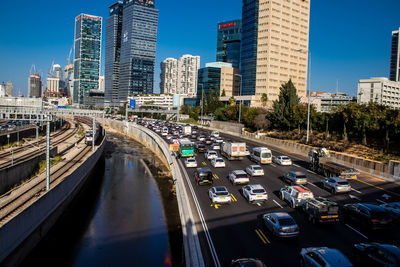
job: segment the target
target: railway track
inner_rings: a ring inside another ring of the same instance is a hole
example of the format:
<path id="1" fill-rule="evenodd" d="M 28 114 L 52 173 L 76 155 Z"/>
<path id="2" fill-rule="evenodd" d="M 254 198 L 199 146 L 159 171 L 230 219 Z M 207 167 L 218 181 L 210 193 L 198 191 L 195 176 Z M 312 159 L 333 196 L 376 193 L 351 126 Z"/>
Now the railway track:
<path id="1" fill-rule="evenodd" d="M 25 205 L 29 205 L 32 203 L 43 194 L 45 193 L 46 189 L 46 179 L 39 179 L 40 176 L 36 176 L 35 178 L 24 184 L 8 192 L 7 194 L 0 197 L 0 227 L 6 223 L 17 214 L 24 209 Z M 85 155 L 91 151 L 91 147 L 85 146 L 76 156 L 69 160 L 64 162 L 59 166 L 55 169 L 51 169 L 51 180 L 50 185 L 51 187 L 56 185 L 64 174 L 77 164 Z"/>
<path id="2" fill-rule="evenodd" d="M 13 151 L 14 155 L 18 153 L 26 150 L 30 145 L 31 144 L 37 146 L 46 143 L 46 139 L 44 138 L 36 141 L 30 142 L 30 144 L 26 145 L 19 147 L 13 149 Z M 67 121 L 65 125 L 62 127 L 61 131 L 54 133 L 51 136 L 51 138 L 54 138 L 60 136 L 70 129 L 71 127 L 71 126 L 70 122 Z M 10 155 L 10 152 L 8 151 L 4 152 L 0 152 L 0 158 L 6 157 Z"/>
<path id="3" fill-rule="evenodd" d="M 40 149 L 28 154 L 23 155 L 14 159 L 13 162 L 9 161 L 0 164 L 0 170 L 11 167 L 12 166 L 18 165 L 19 163 L 24 161 L 28 159 L 36 157 L 44 151 L 45 147 L 40 148 Z M 57 145 L 62 143 L 74 136 L 78 130 L 76 127 L 72 132 L 71 132 L 63 136 L 61 135 L 63 134 L 70 129 L 70 125 L 68 122 L 69 126 L 62 132 L 57 133 L 57 136 L 55 135 L 51 136 L 54 138 L 57 137 L 61 137 L 51 142 L 52 147 L 57 146 Z M 37 144 L 38 145 L 42 144 L 46 142 L 46 140 L 39 140 Z M 23 147 L 19 152 L 25 151 L 27 147 Z M 7 156 L 11 157 L 10 156 L 10 152 L 7 152 Z M 14 151 L 14 155 L 15 157 L 15 153 Z"/>

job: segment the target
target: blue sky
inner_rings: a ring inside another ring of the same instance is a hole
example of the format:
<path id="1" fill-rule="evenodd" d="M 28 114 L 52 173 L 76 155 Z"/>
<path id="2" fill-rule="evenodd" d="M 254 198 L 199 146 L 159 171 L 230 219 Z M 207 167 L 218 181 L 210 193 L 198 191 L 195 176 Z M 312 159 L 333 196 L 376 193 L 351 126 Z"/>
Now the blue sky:
<path id="1" fill-rule="evenodd" d="M 312 54 L 311 86 L 312 91 L 335 91 L 337 79 L 339 84 L 339 90 L 356 96 L 357 81 L 362 78 L 377 77 L 387 77 L 389 72 L 391 32 L 400 27 L 400 0 L 311 0 L 310 38 L 310 50 Z M 82 1 L 19 0 L 21 1 L 1 1 L 0 7 L 2 11 L 0 18 L 0 82 L 12 80 L 16 92 L 20 89 L 23 94 L 27 94 L 27 82 L 31 66 L 34 62 L 37 69 L 46 75 L 53 59 L 62 66 L 66 66 L 68 54 L 73 43 L 74 19 L 80 12 L 104 17 L 103 24 L 108 16 L 108 8 L 114 1 L 86 0 Z M 160 62 L 169 57 L 179 57 L 184 54 L 201 55 L 201 65 L 215 61 L 217 22 L 234 19 L 241 17 L 242 0 L 204 0 L 200 1 L 164 0 L 156 0 L 156 7 L 160 10 L 155 77 L 156 82 L 155 91 L 159 91 Z M 105 32 L 103 27 L 103 38 Z M 104 59 L 104 49 L 102 53 Z"/>

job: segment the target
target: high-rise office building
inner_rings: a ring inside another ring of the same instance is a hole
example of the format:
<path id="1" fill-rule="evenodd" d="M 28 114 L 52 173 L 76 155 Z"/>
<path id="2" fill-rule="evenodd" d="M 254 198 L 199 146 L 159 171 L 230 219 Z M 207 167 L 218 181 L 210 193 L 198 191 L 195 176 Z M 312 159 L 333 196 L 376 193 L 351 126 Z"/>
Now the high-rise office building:
<path id="1" fill-rule="evenodd" d="M 158 11 L 155 7 L 154 0 L 127 0 L 121 5 L 120 1 L 110 7 L 110 20 L 106 35 L 107 48 L 106 53 L 107 57 L 106 64 L 111 64 L 111 66 L 106 66 L 106 79 L 107 83 L 105 86 L 107 100 L 111 102 L 111 105 L 120 105 L 126 102 L 129 95 L 145 94 L 149 94 L 153 93 L 155 62 L 158 20 Z M 112 72 L 116 80 L 112 80 L 112 85 L 109 80 L 110 74 Z M 119 63 L 119 72 L 114 71 Z M 118 94 L 118 103 L 114 103 Z"/>
<path id="2" fill-rule="evenodd" d="M 6 85 L 3 81 L 3 83 L 0 83 L 0 97 L 5 97 L 6 95 Z"/>
<path id="3" fill-rule="evenodd" d="M 400 44 L 399 39 L 400 27 L 399 30 L 395 31 L 392 32 L 391 54 L 390 63 L 390 74 L 389 79 L 393 81 L 400 81 Z"/>
<path id="4" fill-rule="evenodd" d="M 34 97 L 38 98 L 42 96 L 42 79 L 40 75 L 36 73 L 34 73 L 30 75 L 28 81 L 28 96 L 30 97 Z"/>
<path id="5" fill-rule="evenodd" d="M 8 97 L 12 97 L 13 95 L 13 85 L 11 81 L 9 81 L 8 83 L 7 81 L 6 88 L 6 94 Z"/>
<path id="6" fill-rule="evenodd" d="M 68 97 L 72 98 L 73 94 L 74 78 L 74 64 L 70 63 L 67 65 L 66 65 L 64 69 L 65 73 L 65 90 L 68 96 Z"/>
<path id="7" fill-rule="evenodd" d="M 74 54 L 74 81 L 73 104 L 86 105 L 84 96 L 89 94 L 90 90 L 97 90 L 99 85 L 98 83 L 100 70 L 101 50 L 101 43 L 102 21 L 101 17 L 84 14 L 81 14 L 75 18 L 75 31 Z"/>
<path id="8" fill-rule="evenodd" d="M 310 0 L 294 0 L 290 1 L 282 0 L 276 0 L 272 1 L 264 0 L 243 0 L 243 6 L 241 54 L 241 72 L 243 80 L 242 86 L 242 95 L 254 95 L 251 105 L 256 106 L 261 106 L 261 98 L 262 94 L 266 93 L 270 103 L 278 98 L 280 90 L 280 86 L 291 79 L 297 89 L 297 94 L 301 97 L 306 96 L 308 57 L 309 24 L 310 10 Z"/>
<path id="9" fill-rule="evenodd" d="M 241 20 L 232 20 L 234 21 L 229 21 L 218 23 L 217 42 L 217 54 L 216 58 L 217 62 L 223 62 L 232 63 L 233 68 L 240 68 L 240 54 L 241 44 L 240 46 L 241 40 Z"/>
<path id="10" fill-rule="evenodd" d="M 53 77 L 57 78 L 61 81 L 65 80 L 64 79 L 64 75 L 63 70 L 59 64 L 55 64 L 54 66 L 53 64 Z"/>
<path id="11" fill-rule="evenodd" d="M 160 79 L 161 77 L 160 87 L 161 93 L 170 94 L 178 94 L 185 95 L 191 97 L 195 97 L 197 93 L 197 81 L 198 71 L 200 67 L 200 56 L 184 55 L 180 59 L 168 58 L 161 63 L 161 70 Z"/>
<path id="12" fill-rule="evenodd" d="M 160 93 L 163 94 L 177 94 L 177 90 L 178 70 L 178 60 L 174 58 L 168 58 L 161 62 L 160 85 Z"/>
<path id="13" fill-rule="evenodd" d="M 122 24 L 123 4 L 120 0 L 109 7 L 110 16 L 106 20 L 106 28 L 105 51 L 105 102 L 107 106 L 119 106 L 120 102 L 124 103 L 124 99 L 119 100 L 119 82 L 120 60 L 121 45 L 122 39 Z"/>

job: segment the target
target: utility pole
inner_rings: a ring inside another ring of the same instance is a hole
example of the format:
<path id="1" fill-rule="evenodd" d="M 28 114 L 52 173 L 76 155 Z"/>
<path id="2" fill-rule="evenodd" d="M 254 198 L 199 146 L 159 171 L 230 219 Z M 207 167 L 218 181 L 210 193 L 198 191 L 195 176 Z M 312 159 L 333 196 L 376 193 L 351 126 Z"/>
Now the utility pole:
<path id="1" fill-rule="evenodd" d="M 96 132 L 95 123 L 95 119 L 93 116 L 93 123 L 92 138 L 92 152 L 96 151 L 95 150 L 95 130 Z"/>
<path id="2" fill-rule="evenodd" d="M 47 191 L 50 190 L 50 117 L 49 115 L 47 122 L 47 127 L 46 132 L 47 130 L 47 135 L 46 140 L 47 138 L 46 147 L 46 176 L 47 180 L 46 187 Z"/>

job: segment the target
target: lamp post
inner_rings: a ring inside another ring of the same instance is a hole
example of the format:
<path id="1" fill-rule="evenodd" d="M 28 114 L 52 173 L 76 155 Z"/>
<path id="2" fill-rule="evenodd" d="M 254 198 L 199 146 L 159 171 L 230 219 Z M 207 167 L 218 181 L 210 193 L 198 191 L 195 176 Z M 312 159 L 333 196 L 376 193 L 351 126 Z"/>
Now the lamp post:
<path id="1" fill-rule="evenodd" d="M 239 76 L 240 81 L 239 88 L 239 98 L 241 97 L 242 83 L 242 75 L 240 74 L 235 74 L 235 76 Z M 239 110 L 238 123 L 240 123 L 241 119 L 241 109 L 242 101 L 243 100 L 239 99 Z"/>
<path id="2" fill-rule="evenodd" d="M 309 130 L 310 112 L 310 99 L 311 83 L 311 79 L 310 81 L 311 75 L 311 51 L 309 50 L 298 49 L 297 51 L 305 53 L 308 53 L 308 58 L 309 62 L 308 67 L 308 103 L 307 120 L 307 128 L 306 143 L 310 142 L 309 141 Z"/>

